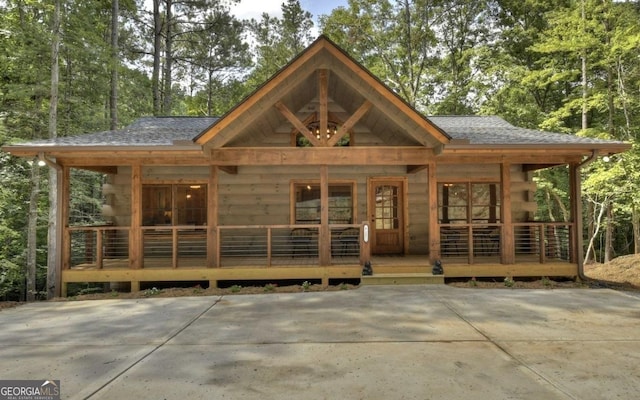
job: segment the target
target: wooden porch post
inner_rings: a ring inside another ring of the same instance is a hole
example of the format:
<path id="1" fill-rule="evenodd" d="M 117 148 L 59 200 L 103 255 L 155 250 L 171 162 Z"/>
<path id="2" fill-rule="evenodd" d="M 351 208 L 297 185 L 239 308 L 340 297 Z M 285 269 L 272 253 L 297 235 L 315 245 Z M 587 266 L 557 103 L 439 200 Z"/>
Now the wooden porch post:
<path id="1" fill-rule="evenodd" d="M 323 164 L 320 168 L 320 172 L 321 210 L 320 220 L 321 224 L 319 235 L 319 260 L 320 266 L 326 266 L 330 265 L 331 257 L 330 245 L 331 243 L 329 223 L 329 209 L 328 176 L 328 166 Z"/>
<path id="2" fill-rule="evenodd" d="M 218 181 L 219 171 L 217 166 L 211 166 L 210 169 L 208 182 L 207 203 L 207 267 L 219 267 L 217 253 L 219 251 L 217 247 L 217 232 L 219 208 L 218 189 Z M 217 285 L 217 282 L 210 282 L 210 286 Z"/>
<path id="3" fill-rule="evenodd" d="M 569 164 L 569 171 L 570 177 L 569 181 L 570 187 L 570 204 L 571 220 L 573 223 L 572 239 L 570 243 L 571 248 L 570 251 L 571 252 L 570 259 L 572 263 L 577 263 L 579 267 L 579 271 L 582 271 L 584 261 L 583 246 L 583 240 L 582 227 L 583 229 L 582 214 L 581 187 L 580 165 L 575 163 Z"/>
<path id="4" fill-rule="evenodd" d="M 59 188 L 58 193 L 60 197 L 58 205 L 60 211 L 58 217 L 58 235 L 61 235 L 59 241 L 61 248 L 60 254 L 61 260 L 60 259 L 61 270 L 66 270 L 70 269 L 71 257 L 71 237 L 68 229 L 70 201 L 70 168 L 65 166 L 62 170 L 62 172 L 58 179 Z M 62 274 L 59 270 L 58 275 L 59 289 L 56 289 L 56 296 L 67 297 L 67 283 L 62 281 Z"/>
<path id="5" fill-rule="evenodd" d="M 501 215 L 502 226 L 501 239 L 501 262 L 504 264 L 513 264 L 515 261 L 515 251 L 514 232 L 512 223 L 511 200 L 511 165 L 508 161 L 501 163 Z"/>
<path id="6" fill-rule="evenodd" d="M 438 197 L 437 174 L 437 169 L 435 161 L 430 161 L 428 165 L 428 193 L 429 241 L 429 246 L 430 262 L 432 265 L 441 258 L 441 245 L 440 232 L 438 220 Z"/>
<path id="7" fill-rule="evenodd" d="M 130 233 L 129 264 L 130 268 L 138 269 L 142 267 L 142 263 L 143 253 L 142 249 L 143 245 L 142 240 L 141 219 L 142 195 L 142 166 L 139 164 L 133 164 L 131 172 L 131 214 Z M 132 282 L 132 292 L 135 286 L 140 284 Z"/>

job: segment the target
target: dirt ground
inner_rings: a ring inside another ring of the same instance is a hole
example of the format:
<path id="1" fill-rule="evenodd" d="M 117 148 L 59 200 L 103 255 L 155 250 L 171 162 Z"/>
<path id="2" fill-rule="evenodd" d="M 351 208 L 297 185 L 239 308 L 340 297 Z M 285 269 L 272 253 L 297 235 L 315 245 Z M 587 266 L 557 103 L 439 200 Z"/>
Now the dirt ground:
<path id="1" fill-rule="evenodd" d="M 449 286 L 471 288 L 499 288 L 512 289 L 523 288 L 536 289 L 543 288 L 550 289 L 573 288 L 609 288 L 620 290 L 640 291 L 640 254 L 619 257 L 606 264 L 592 264 L 585 266 L 585 274 L 589 279 L 582 282 L 567 279 L 563 280 L 543 278 L 539 279 L 501 279 L 497 278 L 485 279 L 466 279 L 448 282 Z M 54 299 L 53 301 L 95 300 L 100 299 L 121 299 L 161 297 L 197 296 L 238 295 L 247 294 L 292 293 L 297 292 L 349 290 L 357 288 L 357 286 L 347 284 L 325 287 L 318 285 L 302 285 L 280 286 L 269 284 L 265 286 L 249 287 L 234 286 L 229 288 L 204 288 L 198 287 L 158 289 L 153 288 L 133 293 L 120 292 L 96 293 L 84 294 L 71 297 Z M 0 310 L 20 305 L 20 302 L 0 302 Z"/>

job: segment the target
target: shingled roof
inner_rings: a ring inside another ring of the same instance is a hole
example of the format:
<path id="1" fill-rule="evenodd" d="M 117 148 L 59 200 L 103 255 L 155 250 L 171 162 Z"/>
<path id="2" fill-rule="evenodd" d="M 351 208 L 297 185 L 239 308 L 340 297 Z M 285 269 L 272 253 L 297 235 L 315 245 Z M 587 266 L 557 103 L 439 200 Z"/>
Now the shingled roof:
<path id="1" fill-rule="evenodd" d="M 428 119 L 438 126 L 453 139 L 467 142 L 472 145 L 530 145 L 599 144 L 610 144 L 615 142 L 566 134 L 527 129 L 514 126 L 501 118 L 496 116 L 432 116 Z"/>
<path id="2" fill-rule="evenodd" d="M 194 137 L 214 123 L 219 118 L 213 117 L 144 117 L 137 120 L 130 125 L 120 130 L 112 131 L 104 131 L 74 136 L 60 137 L 55 139 L 29 142 L 22 145 L 40 146 L 44 147 L 53 146 L 125 146 L 171 146 L 178 142 L 192 142 Z"/>
<path id="3" fill-rule="evenodd" d="M 214 117 L 143 117 L 121 130 L 96 132 L 88 134 L 24 143 L 18 145 L 41 147 L 60 146 L 78 147 L 93 146 L 99 147 L 104 146 L 126 147 L 135 146 L 171 146 L 177 143 L 184 144 L 191 142 L 218 119 Z M 516 127 L 497 116 L 429 116 L 429 120 L 440 128 L 454 140 L 472 145 L 588 145 L 623 143 L 618 142 L 582 137 L 567 134 L 547 132 Z"/>

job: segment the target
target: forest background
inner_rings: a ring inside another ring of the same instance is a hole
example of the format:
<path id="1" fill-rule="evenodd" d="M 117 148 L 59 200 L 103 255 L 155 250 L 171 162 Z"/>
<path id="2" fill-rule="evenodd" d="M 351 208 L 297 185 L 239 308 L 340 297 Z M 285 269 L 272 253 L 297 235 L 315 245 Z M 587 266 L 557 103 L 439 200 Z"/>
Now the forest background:
<path id="1" fill-rule="evenodd" d="M 498 115 L 517 126 L 583 136 L 627 141 L 634 146 L 627 153 L 598 159 L 583 169 L 583 191 L 586 262 L 605 262 L 617 256 L 640 252 L 640 150 L 640 4 L 636 1 L 581 0 L 353 0 L 314 21 L 298 0 L 286 0 L 282 5 L 282 17 L 263 14 L 260 19 L 239 20 L 229 12 L 234 0 L 0 0 L 0 144 L 117 129 L 145 115 L 220 116 L 261 84 L 314 40 L 317 32 L 324 33 L 424 115 Z M 56 177 L 36 160 L 22 160 L 0 152 L 0 300 L 47 298 L 48 231 L 52 228 L 48 188 Z M 568 175 L 557 168 L 536 172 L 539 219 L 568 222 Z M 102 176 L 91 173 L 73 175 L 72 223 L 100 224 Z"/>

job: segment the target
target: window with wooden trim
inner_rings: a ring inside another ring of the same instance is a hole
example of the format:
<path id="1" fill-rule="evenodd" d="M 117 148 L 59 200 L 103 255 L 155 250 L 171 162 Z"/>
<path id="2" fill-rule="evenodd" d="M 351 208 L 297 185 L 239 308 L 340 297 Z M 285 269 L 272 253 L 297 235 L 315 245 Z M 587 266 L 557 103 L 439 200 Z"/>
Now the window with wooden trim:
<path id="1" fill-rule="evenodd" d="M 320 185 L 316 182 L 297 182 L 293 184 L 294 200 L 292 203 L 293 224 L 319 224 L 321 216 L 320 213 Z M 349 224 L 354 223 L 354 210 L 355 198 L 353 187 L 353 183 L 329 183 L 329 223 L 334 224 Z"/>
<path id="2" fill-rule="evenodd" d="M 465 223 L 496 223 L 500 221 L 500 185 L 497 183 L 483 183 L 466 182 L 462 183 L 438 183 L 438 215 L 440 223 L 446 224 Z"/>
<path id="3" fill-rule="evenodd" d="M 143 185 L 142 190 L 142 211 L 143 225 L 147 226 L 160 225 L 206 225 L 207 219 L 207 185 L 201 184 L 192 184 L 188 185 L 180 184 L 161 184 L 157 185 Z"/>

